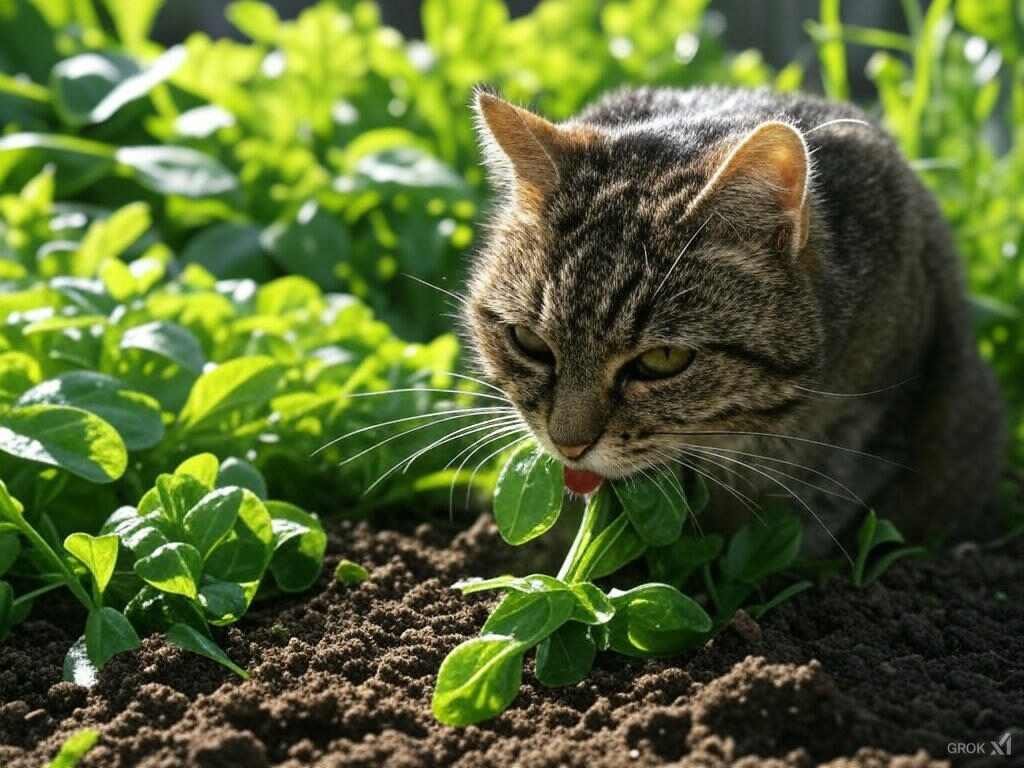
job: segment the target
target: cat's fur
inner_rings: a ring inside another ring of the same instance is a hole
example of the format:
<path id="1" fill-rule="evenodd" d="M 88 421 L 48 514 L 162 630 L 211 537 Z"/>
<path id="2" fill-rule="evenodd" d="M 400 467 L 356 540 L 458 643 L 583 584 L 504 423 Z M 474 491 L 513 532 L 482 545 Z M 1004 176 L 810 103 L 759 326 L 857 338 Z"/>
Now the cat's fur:
<path id="1" fill-rule="evenodd" d="M 555 444 L 597 443 L 573 466 L 620 478 L 678 457 L 747 495 L 796 492 L 820 518 L 810 549 L 827 550 L 833 535 L 847 538 L 866 507 L 851 500 L 854 494 L 911 535 L 975 530 L 997 481 L 1003 446 L 1003 411 L 994 378 L 977 353 L 957 255 L 937 204 L 903 159 L 893 141 L 855 108 L 806 96 L 713 88 L 627 90 L 609 96 L 558 126 L 482 91 L 476 98 L 479 128 L 494 181 L 501 191 L 486 242 L 473 266 L 465 321 L 484 373 L 509 395 L 542 445 L 558 457 Z M 620 367 L 640 352 L 660 344 L 696 349 L 695 361 L 682 374 L 659 382 L 623 379 Z M 557 362 L 550 367 L 522 355 L 508 333 L 514 323 L 531 328 L 551 346 Z M 720 491 L 703 522 L 736 515 L 734 496 Z M 718 446 L 737 452 L 714 456 L 682 453 L 689 446 Z M 774 433 L 798 439 L 721 433 Z M 736 462 L 757 461 L 761 474 Z"/>

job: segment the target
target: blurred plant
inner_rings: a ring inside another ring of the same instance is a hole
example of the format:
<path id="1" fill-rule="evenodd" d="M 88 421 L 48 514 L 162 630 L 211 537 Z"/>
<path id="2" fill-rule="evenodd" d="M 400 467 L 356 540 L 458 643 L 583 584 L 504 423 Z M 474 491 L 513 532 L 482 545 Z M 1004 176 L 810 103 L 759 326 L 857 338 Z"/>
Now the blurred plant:
<path id="1" fill-rule="evenodd" d="M 959 250 L 964 257 L 981 350 L 996 370 L 1010 406 L 1015 461 L 1024 463 L 1024 313 L 1020 299 L 1024 293 L 1024 138 L 1024 5 L 1013 1 L 933 0 L 923 14 L 915 2 L 903 2 L 909 35 L 843 25 L 839 20 L 839 0 L 822 0 L 822 24 L 809 24 L 810 35 L 818 42 L 826 91 L 841 97 L 847 88 L 843 42 L 880 49 L 869 60 L 868 73 L 878 89 L 880 117 L 939 200 L 955 234 Z"/>
<path id="2" fill-rule="evenodd" d="M 180 251 L 181 261 L 200 264 L 217 277 L 266 279 L 285 273 L 307 276 L 327 291 L 343 287 L 370 302 L 401 335 L 425 340 L 448 327 L 444 297 L 400 276 L 405 272 L 441 285 L 457 277 L 474 238 L 472 224 L 486 196 L 468 109 L 470 90 L 484 80 L 504 87 L 510 95 L 564 117 L 602 90 L 638 80 L 682 84 L 711 79 L 763 85 L 769 72 L 755 53 L 727 59 L 702 19 L 706 0 L 628 3 L 593 0 L 546 0 L 528 17 L 511 21 L 501 0 L 427 0 L 423 6 L 425 41 L 407 41 L 383 25 L 373 2 L 318 3 L 291 21 L 281 21 L 269 4 L 244 0 L 228 6 L 227 17 L 252 43 L 212 40 L 200 32 L 166 52 L 146 38 L 160 1 L 103 0 L 107 20 L 89 4 L 30 0 L 0 9 L 0 46 L 12 54 L 0 63 L 0 189 L 16 190 L 48 163 L 56 165 L 56 196 L 110 209 L 141 199 L 149 204 L 162 238 Z"/>

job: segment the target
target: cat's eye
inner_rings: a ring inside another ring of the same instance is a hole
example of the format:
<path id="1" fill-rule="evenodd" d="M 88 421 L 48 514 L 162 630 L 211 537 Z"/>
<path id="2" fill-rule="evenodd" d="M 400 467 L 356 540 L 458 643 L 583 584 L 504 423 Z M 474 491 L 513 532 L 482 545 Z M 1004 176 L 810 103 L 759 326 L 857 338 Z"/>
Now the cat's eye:
<path id="1" fill-rule="evenodd" d="M 649 380 L 667 378 L 683 372 L 691 363 L 694 357 L 694 350 L 678 347 L 663 346 L 648 350 L 634 359 L 630 367 L 630 373 L 636 378 Z"/>
<path id="2" fill-rule="evenodd" d="M 532 359 L 542 362 L 549 363 L 554 361 L 554 355 L 549 345 L 537 334 L 525 326 L 521 325 L 513 325 L 509 333 L 518 349 Z"/>

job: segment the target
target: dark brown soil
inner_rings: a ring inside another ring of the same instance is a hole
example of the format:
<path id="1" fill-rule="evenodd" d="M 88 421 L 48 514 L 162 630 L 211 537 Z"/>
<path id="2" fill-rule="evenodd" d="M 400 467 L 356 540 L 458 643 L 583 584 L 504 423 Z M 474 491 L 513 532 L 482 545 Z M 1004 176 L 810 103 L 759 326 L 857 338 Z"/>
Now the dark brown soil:
<path id="1" fill-rule="evenodd" d="M 448 650 L 479 631 L 492 597 L 464 597 L 448 588 L 459 576 L 495 573 L 507 551 L 485 518 L 451 541 L 425 525 L 410 536 L 342 522 L 331 536 L 331 564 L 343 555 L 371 567 L 371 580 L 355 588 L 335 585 L 327 575 L 306 598 L 263 604 L 222 637 L 227 651 L 252 671 L 252 679 L 243 683 L 211 662 L 185 654 L 150 637 L 138 652 L 115 657 L 91 691 L 61 681 L 61 658 L 82 625 L 70 604 L 56 600 L 0 647 L 0 767 L 40 768 L 68 735 L 83 727 L 99 728 L 102 739 L 81 764 L 85 768 L 417 766 L 562 766 L 737 765 L 922 766 L 955 763 L 1007 766 L 1022 758 L 950 756 L 951 743 L 987 743 L 1024 723 L 1024 567 L 1020 544 L 990 552 L 966 546 L 946 559 L 899 564 L 876 585 L 861 591 L 839 581 L 805 593 L 757 623 L 744 615 L 704 648 L 683 657 L 642 663 L 604 655 L 587 681 L 567 689 L 545 689 L 527 672 L 521 694 L 506 714 L 477 728 L 451 729 L 434 723 L 429 706 L 435 671 Z M 1024 756 L 1024 732 L 1014 730 L 1013 748 Z"/>

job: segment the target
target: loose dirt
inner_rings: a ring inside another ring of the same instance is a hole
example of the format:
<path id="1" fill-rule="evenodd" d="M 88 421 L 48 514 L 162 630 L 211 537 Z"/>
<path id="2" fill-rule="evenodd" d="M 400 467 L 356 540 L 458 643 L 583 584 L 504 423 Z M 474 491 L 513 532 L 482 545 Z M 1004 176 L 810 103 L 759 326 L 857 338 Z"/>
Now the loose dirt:
<path id="1" fill-rule="evenodd" d="M 68 599 L 51 600 L 0 647 L 0 767 L 40 768 L 75 730 L 91 726 L 103 734 L 81 768 L 296 768 L 452 766 L 586 767 L 674 765 L 691 766 L 923 766 L 955 764 L 1009 766 L 1021 757 L 993 757 L 990 742 L 1010 730 L 1013 750 L 1023 755 L 1024 716 L 1024 547 L 1018 542 L 993 551 L 967 546 L 942 559 L 901 563 L 864 591 L 837 580 L 807 592 L 757 622 L 744 614 L 702 649 L 671 659 L 639 662 L 604 654 L 587 680 L 568 689 L 546 689 L 536 681 L 528 664 L 521 693 L 505 715 L 480 726 L 454 730 L 434 723 L 429 707 L 435 672 L 448 650 L 479 631 L 494 597 L 464 596 L 448 587 L 457 578 L 516 569 L 487 517 L 453 538 L 425 525 L 405 534 L 341 522 L 331 531 L 328 566 L 320 583 L 308 595 L 262 603 L 220 637 L 226 650 L 253 673 L 245 683 L 208 661 L 148 638 L 139 651 L 115 657 L 90 691 L 61 681 L 61 658 L 82 627 L 82 616 Z M 344 556 L 371 568 L 371 580 L 353 588 L 330 579 L 334 562 Z M 950 754 L 959 750 L 981 743 L 987 757 Z"/>

